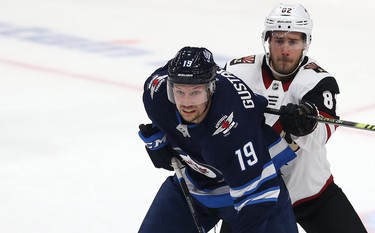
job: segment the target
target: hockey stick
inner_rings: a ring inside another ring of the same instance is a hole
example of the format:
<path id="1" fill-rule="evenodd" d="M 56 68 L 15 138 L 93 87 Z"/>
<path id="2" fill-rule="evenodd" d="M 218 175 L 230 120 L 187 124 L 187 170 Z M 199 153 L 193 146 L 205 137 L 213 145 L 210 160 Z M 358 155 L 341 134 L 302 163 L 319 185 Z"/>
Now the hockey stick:
<path id="1" fill-rule="evenodd" d="M 185 198 L 187 202 L 189 209 L 191 213 L 196 226 L 199 233 L 205 233 L 205 231 L 203 227 L 201 226 L 196 210 L 194 206 L 193 201 L 182 173 L 181 169 L 182 165 L 180 161 L 176 158 L 174 156 L 171 160 L 171 164 L 174 169 L 175 172 L 179 182 L 181 188 L 183 192 Z"/>
<path id="2" fill-rule="evenodd" d="M 316 119 L 318 122 L 330 124 L 341 126 L 349 127 L 357 129 L 367 130 L 370 131 L 375 132 L 375 125 L 366 124 L 342 120 L 324 117 L 319 115 L 320 116 L 306 115 L 306 117 L 312 119 Z M 266 108 L 265 113 L 280 115 L 280 110 L 278 109 Z"/>

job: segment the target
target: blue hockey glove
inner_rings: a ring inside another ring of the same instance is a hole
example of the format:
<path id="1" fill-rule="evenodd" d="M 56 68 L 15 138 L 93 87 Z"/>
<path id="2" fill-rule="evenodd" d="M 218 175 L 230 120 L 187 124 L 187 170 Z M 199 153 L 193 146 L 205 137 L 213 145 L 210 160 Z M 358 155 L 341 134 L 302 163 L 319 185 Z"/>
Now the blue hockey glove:
<path id="1" fill-rule="evenodd" d="M 317 120 L 315 119 L 307 118 L 306 115 L 318 116 L 318 111 L 315 105 L 311 102 L 302 100 L 299 105 L 290 103 L 285 106 L 284 104 L 280 109 L 280 116 L 279 120 L 282 125 L 285 132 L 297 136 L 304 136 L 312 132 L 316 128 L 317 124 Z"/>
<path id="2" fill-rule="evenodd" d="M 143 124 L 139 125 L 139 130 L 140 130 L 138 134 L 145 143 L 145 147 L 151 160 L 156 168 L 162 168 L 170 171 L 174 171 L 171 165 L 171 158 L 174 157 L 180 158 L 178 154 L 171 146 L 167 141 L 165 133 L 155 126 L 151 124 Z"/>

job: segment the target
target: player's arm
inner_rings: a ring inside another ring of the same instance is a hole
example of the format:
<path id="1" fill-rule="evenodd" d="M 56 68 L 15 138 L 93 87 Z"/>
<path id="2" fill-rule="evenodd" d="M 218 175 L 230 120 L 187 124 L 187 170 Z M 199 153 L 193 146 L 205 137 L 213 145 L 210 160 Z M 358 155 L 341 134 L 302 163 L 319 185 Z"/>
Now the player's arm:
<path id="1" fill-rule="evenodd" d="M 268 148 L 270 155 L 275 166 L 276 170 L 278 170 L 284 165 L 295 158 L 297 156 L 288 144 L 286 140 L 279 135 L 272 127 L 266 124 L 264 124 L 263 128 L 263 132 Z"/>
<path id="2" fill-rule="evenodd" d="M 339 118 L 336 113 L 336 106 L 337 102 L 336 98 L 339 93 L 339 88 L 336 81 L 333 77 L 326 77 L 319 82 L 314 88 L 303 96 L 302 100 L 310 101 L 315 104 L 319 111 L 319 114 L 325 117 L 338 119 Z"/>
<path id="3" fill-rule="evenodd" d="M 144 86 L 143 100 L 146 112 L 153 123 L 147 124 L 140 124 L 138 134 L 145 144 L 145 148 L 151 160 L 156 168 L 163 168 L 172 171 L 171 160 L 172 157 L 180 158 L 178 154 L 171 146 L 167 139 L 166 133 L 157 126 L 158 125 L 162 124 L 164 111 L 163 107 L 167 105 L 168 100 L 165 94 L 167 71 L 167 65 L 158 69 L 145 81 Z"/>

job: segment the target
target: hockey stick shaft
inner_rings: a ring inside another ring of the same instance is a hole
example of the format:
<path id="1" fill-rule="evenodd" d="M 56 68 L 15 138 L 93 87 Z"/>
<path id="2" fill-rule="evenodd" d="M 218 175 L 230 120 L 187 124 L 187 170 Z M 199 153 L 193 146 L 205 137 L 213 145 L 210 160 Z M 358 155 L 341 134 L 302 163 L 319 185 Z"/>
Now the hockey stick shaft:
<path id="1" fill-rule="evenodd" d="M 373 125 L 362 123 L 348 121 L 331 118 L 329 118 L 321 116 L 306 115 L 307 118 L 316 119 L 318 122 L 330 124 L 341 126 L 349 127 L 357 129 L 366 130 L 370 131 L 375 132 L 375 125 Z M 266 108 L 265 113 L 273 114 L 277 115 L 281 115 L 279 110 L 278 109 Z"/>
<path id="2" fill-rule="evenodd" d="M 181 168 L 182 164 L 181 163 L 177 158 L 173 157 L 171 160 L 171 164 L 174 169 L 184 196 L 187 202 L 190 211 L 196 226 L 199 233 L 205 233 L 205 231 L 203 227 L 202 227 L 198 218 L 198 215 L 193 202 L 192 197 L 189 191 L 186 183 L 184 178 L 182 174 Z"/>

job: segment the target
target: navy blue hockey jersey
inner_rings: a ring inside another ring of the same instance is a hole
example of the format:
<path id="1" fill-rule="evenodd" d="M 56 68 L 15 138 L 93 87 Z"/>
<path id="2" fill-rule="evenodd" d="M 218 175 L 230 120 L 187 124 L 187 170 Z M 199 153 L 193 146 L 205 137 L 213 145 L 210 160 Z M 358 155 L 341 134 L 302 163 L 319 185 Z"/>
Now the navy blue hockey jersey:
<path id="1" fill-rule="evenodd" d="M 277 201 L 280 190 L 278 175 L 278 171 L 281 166 L 294 158 L 295 154 L 276 132 L 264 123 L 264 111 L 267 105 L 267 101 L 263 96 L 255 95 L 243 81 L 222 69 L 218 69 L 216 79 L 216 90 L 212 97 L 210 107 L 204 120 L 198 124 L 187 124 L 183 121 L 174 104 L 169 101 L 167 95 L 167 65 L 155 71 L 145 82 L 143 98 L 145 109 L 153 124 L 166 133 L 167 139 L 187 165 L 183 172 L 191 194 L 199 201 L 208 207 L 215 208 L 227 206 L 234 206 L 239 212 L 259 203 L 273 204 Z"/>

